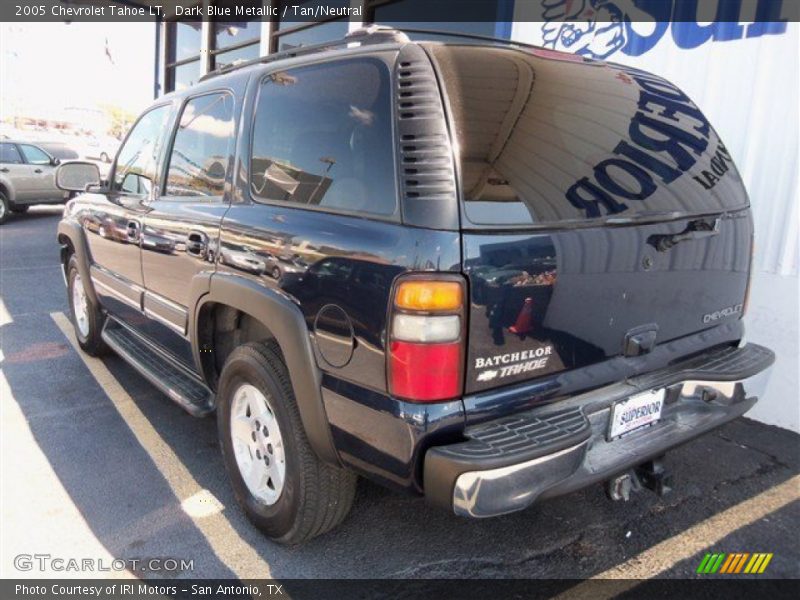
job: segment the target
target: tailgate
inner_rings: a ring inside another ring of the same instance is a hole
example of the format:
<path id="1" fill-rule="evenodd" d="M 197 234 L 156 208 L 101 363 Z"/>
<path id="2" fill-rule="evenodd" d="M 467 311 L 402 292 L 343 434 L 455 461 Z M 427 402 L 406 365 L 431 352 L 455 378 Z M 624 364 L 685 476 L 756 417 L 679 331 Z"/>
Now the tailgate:
<path id="1" fill-rule="evenodd" d="M 748 211 L 700 219 L 718 226 L 715 234 L 682 241 L 665 250 L 654 247 L 658 239 L 676 239 L 697 219 L 624 227 L 603 227 L 544 233 L 464 234 L 464 271 L 470 283 L 470 317 L 466 392 L 472 392 L 591 364 L 619 355 L 634 356 L 648 351 L 656 345 L 741 317 L 748 277 L 751 223 Z"/>

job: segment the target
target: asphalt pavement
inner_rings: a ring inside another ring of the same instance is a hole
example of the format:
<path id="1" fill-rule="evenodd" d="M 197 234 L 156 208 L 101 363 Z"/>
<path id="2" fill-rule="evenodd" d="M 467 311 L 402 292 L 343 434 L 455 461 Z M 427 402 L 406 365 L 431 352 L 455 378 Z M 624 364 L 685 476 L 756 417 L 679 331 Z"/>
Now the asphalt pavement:
<path id="1" fill-rule="evenodd" d="M 352 513 L 339 528 L 300 547 L 287 548 L 271 543 L 249 524 L 233 500 L 220 455 L 214 418 L 192 418 L 115 356 L 86 361 L 75 349 L 65 330 L 67 303 L 55 237 L 60 207 L 39 207 L 0 226 L 0 515 L 0 577 L 101 576 L 97 571 L 64 572 L 35 565 L 28 570 L 14 557 L 39 553 L 104 561 L 158 557 L 189 561 L 190 566 L 151 575 L 172 577 L 481 578 L 584 578 L 629 572 L 631 576 L 704 577 L 694 572 L 706 552 L 768 552 L 774 555 L 763 577 L 800 577 L 799 497 L 800 435 L 743 418 L 666 456 L 666 465 L 673 474 L 674 490 L 663 498 L 644 490 L 625 502 L 608 501 L 601 486 L 543 503 L 521 513 L 483 521 L 468 521 L 427 505 L 423 500 L 396 494 L 361 480 Z"/>

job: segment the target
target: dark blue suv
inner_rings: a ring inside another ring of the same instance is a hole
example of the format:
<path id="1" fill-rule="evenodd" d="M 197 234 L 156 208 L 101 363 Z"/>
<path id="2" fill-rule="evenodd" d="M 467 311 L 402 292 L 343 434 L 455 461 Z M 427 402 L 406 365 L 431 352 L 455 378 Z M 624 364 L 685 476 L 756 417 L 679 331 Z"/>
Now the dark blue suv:
<path id="1" fill-rule="evenodd" d="M 341 523 L 350 508 L 358 475 L 426 498 L 461 516 L 486 517 L 523 509 L 535 501 L 604 481 L 616 499 L 641 485 L 664 492 L 670 484 L 659 459 L 666 451 L 744 414 L 759 399 L 774 357 L 770 350 L 742 341 L 754 233 L 748 197 L 727 149 L 701 112 L 682 91 L 659 77 L 630 68 L 518 44 L 469 39 L 440 42 L 411 41 L 401 32 L 371 28 L 322 47 L 303 48 L 213 73 L 196 86 L 158 99 L 134 125 L 103 182 L 90 164 L 75 162 L 59 167 L 60 186 L 83 192 L 68 204 L 58 230 L 76 337 L 92 356 L 111 348 L 192 415 L 217 414 L 221 446 L 236 495 L 251 520 L 274 540 L 296 544 Z"/>

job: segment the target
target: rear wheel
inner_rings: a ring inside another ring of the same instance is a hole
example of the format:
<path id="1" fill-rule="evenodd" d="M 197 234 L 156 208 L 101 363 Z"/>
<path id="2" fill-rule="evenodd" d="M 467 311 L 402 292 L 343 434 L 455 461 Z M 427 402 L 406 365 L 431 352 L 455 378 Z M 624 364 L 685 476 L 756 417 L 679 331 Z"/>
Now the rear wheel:
<path id="1" fill-rule="evenodd" d="M 252 343 L 237 348 L 226 361 L 220 379 L 218 395 L 218 432 L 225 462 L 236 497 L 248 517 L 258 528 L 275 541 L 290 544 L 302 542 L 327 531 L 339 524 L 349 512 L 355 492 L 356 478 L 354 474 L 322 462 L 316 457 L 307 440 L 287 371 L 277 344 L 271 341 L 264 343 Z"/>
<path id="2" fill-rule="evenodd" d="M 8 218 L 10 211 L 10 204 L 6 195 L 2 192 L 0 192 L 0 224 L 4 223 Z"/>
<path id="3" fill-rule="evenodd" d="M 92 356 L 99 356 L 107 352 L 107 347 L 101 337 L 103 319 L 98 307 L 94 305 L 91 299 L 86 292 L 85 284 L 79 271 L 76 257 L 72 255 L 69 260 L 67 269 L 68 295 L 72 320 L 76 337 L 81 348 L 88 354 Z"/>

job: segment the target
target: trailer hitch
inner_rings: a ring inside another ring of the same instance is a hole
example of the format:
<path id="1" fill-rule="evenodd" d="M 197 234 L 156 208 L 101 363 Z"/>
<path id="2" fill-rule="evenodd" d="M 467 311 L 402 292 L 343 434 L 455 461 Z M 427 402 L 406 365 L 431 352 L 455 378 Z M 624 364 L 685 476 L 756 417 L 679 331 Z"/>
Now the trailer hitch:
<path id="1" fill-rule="evenodd" d="M 636 468 L 635 472 L 640 481 L 642 486 L 655 492 L 661 497 L 672 491 L 672 475 L 667 472 L 663 462 L 663 456 L 644 463 Z"/>
<path id="2" fill-rule="evenodd" d="M 606 494 L 613 501 L 628 501 L 631 494 L 645 488 L 655 492 L 660 496 L 664 496 L 672 490 L 672 476 L 664 469 L 663 456 L 642 464 L 629 471 L 618 476 L 606 482 Z"/>

